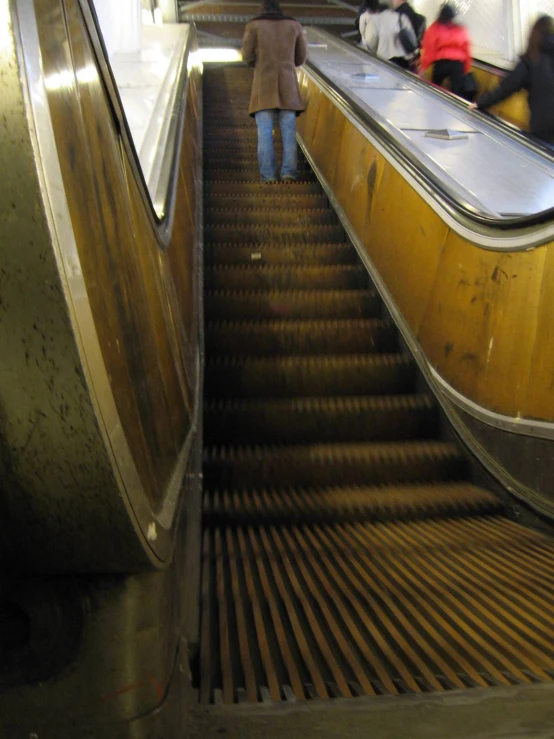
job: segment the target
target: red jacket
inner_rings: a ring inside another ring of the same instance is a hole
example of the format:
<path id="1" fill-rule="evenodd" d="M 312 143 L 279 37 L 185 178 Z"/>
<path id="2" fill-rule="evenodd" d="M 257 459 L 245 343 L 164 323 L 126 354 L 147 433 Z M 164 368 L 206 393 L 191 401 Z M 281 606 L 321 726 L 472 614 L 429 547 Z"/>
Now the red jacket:
<path id="1" fill-rule="evenodd" d="M 439 60 L 450 60 L 464 62 L 464 73 L 468 73 L 471 68 L 470 40 L 466 28 L 451 22 L 447 24 L 441 24 L 436 21 L 425 32 L 422 43 L 422 53 L 420 65 L 421 72 L 426 70 L 430 65 Z"/>

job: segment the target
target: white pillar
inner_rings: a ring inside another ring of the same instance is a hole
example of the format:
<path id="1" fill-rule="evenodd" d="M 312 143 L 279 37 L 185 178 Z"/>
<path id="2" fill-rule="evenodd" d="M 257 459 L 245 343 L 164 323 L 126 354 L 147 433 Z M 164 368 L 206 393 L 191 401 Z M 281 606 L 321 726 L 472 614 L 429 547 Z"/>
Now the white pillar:
<path id="1" fill-rule="evenodd" d="M 115 53 L 140 53 L 142 41 L 142 0 L 94 0 L 96 11 L 105 45 L 110 57 Z"/>
<path id="2" fill-rule="evenodd" d="M 115 22 L 117 30 L 117 37 L 116 50 L 120 53 L 133 53 L 140 52 L 142 43 L 142 4 L 141 0 L 117 0 L 113 5 L 115 12 Z"/>
<path id="3" fill-rule="evenodd" d="M 161 9 L 164 23 L 179 23 L 178 0 L 158 0 L 158 7 Z"/>
<path id="4" fill-rule="evenodd" d="M 94 4 L 105 46 L 109 57 L 111 57 L 115 51 L 116 43 L 116 28 L 113 19 L 113 8 L 111 0 L 94 0 Z"/>

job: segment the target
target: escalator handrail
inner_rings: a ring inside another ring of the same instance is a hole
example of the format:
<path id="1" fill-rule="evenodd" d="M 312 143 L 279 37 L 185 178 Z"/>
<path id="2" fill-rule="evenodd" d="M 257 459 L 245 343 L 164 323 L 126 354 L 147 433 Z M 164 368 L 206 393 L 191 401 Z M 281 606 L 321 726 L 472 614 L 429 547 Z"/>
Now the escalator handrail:
<path id="1" fill-rule="evenodd" d="M 530 215 L 505 218 L 497 218 L 481 213 L 468 203 L 464 203 L 457 194 L 446 186 L 439 176 L 426 167 L 420 158 L 403 145 L 389 130 L 349 96 L 315 64 L 309 58 L 303 65 L 332 98 L 336 101 L 367 130 L 377 137 L 380 143 L 424 189 L 435 200 L 440 199 L 442 207 L 462 226 L 469 226 L 477 235 L 491 236 L 491 232 L 498 238 L 509 232 L 522 231 L 554 221 L 554 207 Z M 544 150 L 522 133 L 486 115 L 487 123 L 536 152 Z M 432 88 L 431 92 L 447 99 L 450 103 L 467 110 L 467 103 L 445 91 Z M 412 83 L 420 84 L 429 92 L 430 88 L 428 83 L 395 66 L 395 72 L 408 77 Z M 539 244 L 530 239 L 525 243 L 511 248 L 510 250 L 522 250 Z M 393 67 L 388 62 L 375 58 L 377 62 Z"/>

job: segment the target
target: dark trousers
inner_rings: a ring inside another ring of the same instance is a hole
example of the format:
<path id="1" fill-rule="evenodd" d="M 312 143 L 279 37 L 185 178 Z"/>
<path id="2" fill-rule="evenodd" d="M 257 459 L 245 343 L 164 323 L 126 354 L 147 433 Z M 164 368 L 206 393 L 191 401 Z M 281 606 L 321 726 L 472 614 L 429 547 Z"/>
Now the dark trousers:
<path id="1" fill-rule="evenodd" d="M 453 60 L 443 59 L 435 62 L 433 67 L 432 78 L 432 82 L 441 86 L 445 79 L 449 78 L 451 91 L 458 96 L 462 96 L 464 91 L 464 67 L 462 62 Z"/>

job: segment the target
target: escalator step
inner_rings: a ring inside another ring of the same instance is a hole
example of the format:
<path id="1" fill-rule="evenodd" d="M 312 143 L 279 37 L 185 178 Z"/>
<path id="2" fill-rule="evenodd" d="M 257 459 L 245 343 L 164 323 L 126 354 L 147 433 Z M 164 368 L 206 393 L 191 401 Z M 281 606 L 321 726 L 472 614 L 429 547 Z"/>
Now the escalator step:
<path id="1" fill-rule="evenodd" d="M 319 264 L 324 265 L 359 264 L 357 253 L 353 246 L 344 242 L 338 242 L 329 244 L 319 243 L 295 243 L 280 245 L 225 243 L 210 242 L 205 247 L 205 259 L 207 264 L 211 263 L 223 265 L 256 264 Z"/>
<path id="2" fill-rule="evenodd" d="M 250 397 L 309 397 L 345 395 L 356 396 L 375 394 L 387 394 L 412 392 L 415 381 L 415 364 L 409 355 L 366 354 L 362 355 L 299 357 L 241 357 L 214 359 L 208 358 L 205 371 L 207 397 L 225 397 L 229 398 Z"/>
<path id="3" fill-rule="evenodd" d="M 349 443 L 309 444 L 293 446 L 239 446 L 206 448 L 204 458 L 204 483 L 209 488 L 245 488 L 359 485 L 411 482 L 455 481 L 462 478 L 466 470 L 466 462 L 458 447 L 450 443 L 436 441 L 432 442 L 411 441 L 383 443 Z"/>
<path id="4" fill-rule="evenodd" d="M 436 406 L 429 395 L 384 396 L 315 398 L 259 399 L 208 401 L 204 408 L 205 430 L 205 442 L 209 445 L 230 443 L 241 444 L 293 444 L 327 442 L 352 442 L 419 439 L 428 438 L 437 433 L 438 419 Z"/>
<path id="5" fill-rule="evenodd" d="M 379 319 L 347 319 L 331 320 L 313 320 L 259 321 L 226 321 L 209 323 L 206 328 L 206 347 L 210 356 L 225 355 L 284 355 L 301 354 L 316 355 L 369 353 L 376 352 L 394 352 L 397 348 L 397 334 L 395 325 L 391 320 Z"/>
<path id="6" fill-rule="evenodd" d="M 204 499 L 204 520 L 210 525 L 265 525 L 356 521 L 367 520 L 376 521 L 409 520 L 450 515 L 464 516 L 473 513 L 487 514 L 500 513 L 503 507 L 499 499 L 487 491 L 468 483 L 430 483 L 421 485 L 388 485 L 384 487 L 344 487 L 315 489 L 297 488 L 250 490 L 207 490 Z"/>
<path id="7" fill-rule="evenodd" d="M 205 168 L 205 175 L 207 179 L 215 181 L 223 181 L 232 182 L 236 181 L 249 182 L 259 181 L 260 175 L 257 165 L 253 165 L 249 170 L 238 170 L 227 167 L 223 168 L 215 167 Z M 316 179 L 315 174 L 311 171 L 307 169 L 299 172 L 297 180 L 300 182 L 314 182 Z M 292 183 L 281 183 L 281 185 L 287 187 L 292 186 Z"/>
<path id="8" fill-rule="evenodd" d="M 208 266 L 205 270 L 205 284 L 208 289 L 298 289 L 347 289 L 359 288 L 367 286 L 368 280 L 367 273 L 362 266 L 339 265 L 327 266 L 311 266 L 293 267 L 285 265 L 258 266 L 243 265 L 239 266 Z"/>
<path id="9" fill-rule="evenodd" d="M 213 145 L 211 145 L 211 157 L 205 163 L 204 168 L 207 175 L 213 170 L 238 170 L 242 173 L 251 171 L 254 178 L 259 175 L 259 168 L 257 158 L 254 154 L 244 156 L 237 152 L 224 151 L 223 148 L 214 151 Z M 308 163 L 302 159 L 298 159 L 297 168 L 300 176 L 307 174 L 312 176 L 312 171 Z"/>
<path id="10" fill-rule="evenodd" d="M 278 318 L 285 319 L 308 318 L 318 319 L 327 318 L 360 318 L 379 317 L 381 310 L 380 299 L 376 290 L 261 290 L 239 291 L 209 290 L 204 294 L 205 314 L 208 319 L 239 319 L 245 316 L 255 316 L 259 318 Z"/>
<path id="11" fill-rule="evenodd" d="M 288 244 L 311 243 L 316 241 L 327 242 L 344 242 L 344 231 L 340 225 L 277 225 L 220 224 L 216 225 L 206 225 L 204 231 L 206 242 L 269 244 Z"/>
<path id="12" fill-rule="evenodd" d="M 303 228 L 329 224 L 337 225 L 337 217 L 332 209 L 317 209 L 313 210 L 303 209 L 290 210 L 285 207 L 278 210 L 271 210 L 249 207 L 243 207 L 240 211 L 236 209 L 223 209 L 219 210 L 205 209 L 206 223 L 217 223 L 218 227 L 225 226 L 237 226 L 241 227 L 256 226 L 277 226 L 281 228 L 299 227 Z"/>
<path id="13" fill-rule="evenodd" d="M 550 538 L 496 516 L 473 517 L 386 522 L 342 522 L 324 525 L 208 527 L 204 529 L 203 556 L 201 665 L 200 702 L 212 703 L 217 690 L 223 704 L 236 703 L 243 692 L 250 703 L 260 699 L 263 685 L 271 701 L 283 700 L 286 685 L 297 701 L 345 697 L 413 694 L 492 686 L 552 682 L 554 659 L 548 615 L 553 607 L 544 589 L 521 588 L 536 578 L 536 555 L 551 567 L 554 563 Z M 528 598 L 533 604 L 531 611 L 521 606 Z"/>
<path id="14" fill-rule="evenodd" d="M 232 193 L 224 194 L 206 194 L 204 200 L 205 208 L 221 209 L 226 208 L 241 209 L 246 206 L 256 208 L 264 208 L 279 209 L 284 208 L 288 210 L 297 209 L 319 209 L 328 207 L 328 198 L 322 194 L 297 195 L 292 193 L 287 184 L 278 188 L 274 187 L 257 195 L 252 195 L 246 200 L 244 194 L 236 194 Z"/>
<path id="15" fill-rule="evenodd" d="M 303 195 L 317 195 L 321 194 L 321 187 L 316 180 L 301 182 L 297 181 L 295 182 L 271 184 L 262 183 L 256 179 L 256 181 L 239 179 L 231 179 L 217 180 L 206 178 L 204 185 L 204 193 L 205 197 L 211 197 L 215 195 L 237 196 L 245 196 L 252 195 L 268 197 L 277 197 L 281 195 L 291 195 L 298 196 Z"/>

